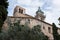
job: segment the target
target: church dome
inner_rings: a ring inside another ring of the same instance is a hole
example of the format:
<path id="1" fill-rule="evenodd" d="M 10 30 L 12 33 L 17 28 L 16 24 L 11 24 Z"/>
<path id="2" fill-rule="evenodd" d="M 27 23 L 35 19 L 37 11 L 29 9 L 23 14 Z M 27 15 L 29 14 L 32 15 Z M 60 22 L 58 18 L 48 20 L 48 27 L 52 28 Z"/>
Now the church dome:
<path id="1" fill-rule="evenodd" d="M 44 14 L 44 13 L 40 8 L 39 6 L 38 9 L 36 13 L 40 14 Z"/>

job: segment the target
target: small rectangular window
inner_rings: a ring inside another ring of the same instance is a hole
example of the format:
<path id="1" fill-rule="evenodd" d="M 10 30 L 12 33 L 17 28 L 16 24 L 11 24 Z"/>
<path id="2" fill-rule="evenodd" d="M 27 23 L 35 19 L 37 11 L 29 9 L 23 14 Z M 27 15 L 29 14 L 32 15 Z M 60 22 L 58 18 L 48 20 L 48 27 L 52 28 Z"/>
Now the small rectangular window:
<path id="1" fill-rule="evenodd" d="M 44 29 L 45 29 L 44 25 L 43 28 Z"/>
<path id="2" fill-rule="evenodd" d="M 19 13 L 21 13 L 21 9 L 19 9 Z"/>
<path id="3" fill-rule="evenodd" d="M 51 28 L 49 26 L 48 29 L 49 33 L 51 33 Z"/>

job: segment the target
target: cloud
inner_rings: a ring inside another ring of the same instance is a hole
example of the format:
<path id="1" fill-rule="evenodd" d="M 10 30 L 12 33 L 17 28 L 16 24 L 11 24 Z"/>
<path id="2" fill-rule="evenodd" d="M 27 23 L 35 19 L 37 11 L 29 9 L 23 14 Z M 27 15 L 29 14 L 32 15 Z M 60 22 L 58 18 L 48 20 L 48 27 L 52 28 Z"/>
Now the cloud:
<path id="1" fill-rule="evenodd" d="M 44 6 L 42 7 L 45 12 L 47 17 L 46 16 L 46 21 L 50 23 L 54 23 L 53 22 L 59 27 L 58 22 L 58 18 L 60 15 L 60 0 L 50 0 L 49 4 L 46 0 L 46 4 L 42 5 Z"/>
<path id="2" fill-rule="evenodd" d="M 20 5 L 26 9 L 26 13 L 28 14 L 29 12 L 30 15 L 34 16 L 36 11 L 40 5 L 40 8 L 43 4 L 41 1 L 37 0 L 24 0 L 26 1 L 22 0 L 17 0 L 15 4 L 14 5 L 16 4 L 19 5 Z M 33 14 L 34 15 L 32 15 L 32 14 Z"/>
<path id="3" fill-rule="evenodd" d="M 54 5 L 60 6 L 60 0 L 54 0 L 52 1 Z"/>
<path id="4" fill-rule="evenodd" d="M 58 25 L 58 18 L 60 15 L 60 0 L 11 0 L 13 1 L 9 0 L 7 1 L 9 1 L 9 5 L 8 10 L 9 14 L 7 15 L 12 15 L 13 13 L 14 7 L 17 5 L 24 7 L 26 9 L 26 13 L 33 16 L 37 13 L 35 13 L 40 5 L 41 8 L 44 12 L 46 16 L 46 20 L 45 21 L 50 23 L 54 23 L 52 22 L 56 23 L 57 27 Z"/>
<path id="5" fill-rule="evenodd" d="M 32 0 L 17 0 L 17 3 L 22 5 L 26 4 L 24 5 L 30 5 L 31 1 Z"/>
<path id="6" fill-rule="evenodd" d="M 11 0 L 13 1 L 9 0 L 8 0 L 9 4 L 8 9 L 8 15 L 11 16 L 13 15 L 14 8 L 16 5 L 16 0 Z"/>
<path id="7" fill-rule="evenodd" d="M 26 1 L 22 0 L 17 0 L 17 4 L 22 5 L 33 7 L 42 6 L 43 4 L 41 1 L 37 0 L 24 0 Z"/>
<path id="8" fill-rule="evenodd" d="M 12 0 L 12 1 L 11 0 L 8 0 L 9 1 L 9 8 L 8 8 L 9 14 L 8 15 L 13 15 L 11 13 L 13 13 L 14 8 L 16 5 L 18 5 L 23 7 L 25 7 L 27 12 L 25 12 L 30 14 L 31 13 L 31 14 L 34 13 L 35 11 L 41 5 L 42 7 L 43 3 L 38 0 Z M 31 12 L 33 12 L 31 13 Z M 10 11 L 11 10 L 11 11 Z"/>

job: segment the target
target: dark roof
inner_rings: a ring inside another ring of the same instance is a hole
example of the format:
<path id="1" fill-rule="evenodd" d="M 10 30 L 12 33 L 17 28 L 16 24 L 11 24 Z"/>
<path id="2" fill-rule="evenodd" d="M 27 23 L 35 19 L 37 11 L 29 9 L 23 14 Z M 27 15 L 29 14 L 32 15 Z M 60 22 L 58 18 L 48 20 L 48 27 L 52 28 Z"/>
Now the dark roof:
<path id="1" fill-rule="evenodd" d="M 38 9 L 36 13 L 40 12 L 40 13 L 44 14 L 44 13 L 39 6 Z"/>

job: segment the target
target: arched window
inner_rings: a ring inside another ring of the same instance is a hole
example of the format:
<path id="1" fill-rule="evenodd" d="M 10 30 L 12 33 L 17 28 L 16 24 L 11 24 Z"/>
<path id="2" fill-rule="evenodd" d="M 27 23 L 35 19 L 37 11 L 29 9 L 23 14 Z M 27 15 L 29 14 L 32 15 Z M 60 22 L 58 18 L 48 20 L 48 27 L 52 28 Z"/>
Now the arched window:
<path id="1" fill-rule="evenodd" d="M 21 13 L 21 9 L 19 9 L 19 13 Z"/>
<path id="2" fill-rule="evenodd" d="M 21 10 L 21 13 L 23 13 L 23 10 Z"/>
<path id="3" fill-rule="evenodd" d="M 23 10 L 19 9 L 19 13 L 23 13 Z"/>

